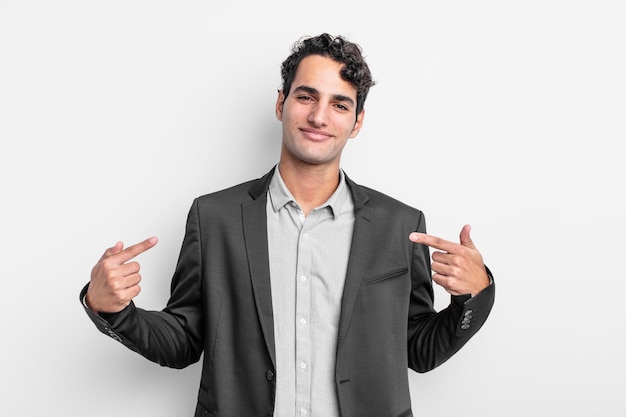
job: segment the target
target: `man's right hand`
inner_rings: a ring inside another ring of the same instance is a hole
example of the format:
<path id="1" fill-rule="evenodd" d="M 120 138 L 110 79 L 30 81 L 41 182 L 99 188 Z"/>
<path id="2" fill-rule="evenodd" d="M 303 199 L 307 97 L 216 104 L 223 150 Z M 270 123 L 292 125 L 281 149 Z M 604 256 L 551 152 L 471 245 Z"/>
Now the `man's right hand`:
<path id="1" fill-rule="evenodd" d="M 158 240 L 155 236 L 144 241 L 124 249 L 123 242 L 118 242 L 112 247 L 107 249 L 92 270 L 90 284 L 87 291 L 86 302 L 89 308 L 98 313 L 115 313 L 120 311 L 130 304 L 131 300 L 139 294 L 141 290 L 140 285 L 141 277 L 139 273 L 140 265 L 137 261 L 127 262 L 156 245 Z"/>

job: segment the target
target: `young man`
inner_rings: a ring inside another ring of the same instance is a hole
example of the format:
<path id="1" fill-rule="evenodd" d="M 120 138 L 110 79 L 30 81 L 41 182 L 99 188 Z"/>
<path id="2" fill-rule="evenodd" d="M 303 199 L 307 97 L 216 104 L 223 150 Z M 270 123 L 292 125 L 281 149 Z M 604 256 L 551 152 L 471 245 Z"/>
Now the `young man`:
<path id="1" fill-rule="evenodd" d="M 359 46 L 340 37 L 324 34 L 298 42 L 282 67 L 283 88 L 277 93 L 276 116 L 282 123 L 282 145 L 279 163 L 264 177 L 198 198 L 192 204 L 178 264 L 172 281 L 170 299 L 163 311 L 146 311 L 135 306 L 132 300 L 140 291 L 139 265 L 131 259 L 158 243 L 155 237 L 124 249 L 121 241 L 107 250 L 93 269 L 90 282 L 80 294 L 86 310 L 98 329 L 160 365 L 181 368 L 198 361 L 204 351 L 202 374 L 195 416 L 238 417 L 246 416 L 289 417 L 296 415 L 356 417 L 412 416 L 407 367 L 423 373 L 440 365 L 461 348 L 486 321 L 494 300 L 494 285 L 481 256 L 470 239 L 469 225 L 462 228 L 458 244 L 425 234 L 425 222 L 423 213 L 372 189 L 355 184 L 340 168 L 341 153 L 347 141 L 357 135 L 364 121 L 364 103 L 373 81 Z M 450 306 L 438 313 L 434 310 L 432 279 L 451 294 Z M 436 249 L 430 262 L 429 247 Z"/>

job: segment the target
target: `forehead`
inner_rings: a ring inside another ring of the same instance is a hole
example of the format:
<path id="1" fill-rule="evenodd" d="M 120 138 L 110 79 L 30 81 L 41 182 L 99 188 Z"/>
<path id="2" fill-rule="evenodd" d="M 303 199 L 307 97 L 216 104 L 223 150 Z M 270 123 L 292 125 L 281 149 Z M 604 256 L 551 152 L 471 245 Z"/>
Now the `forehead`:
<path id="1" fill-rule="evenodd" d="M 292 89 L 302 86 L 312 87 L 321 93 L 340 94 L 356 98 L 356 89 L 352 84 L 341 77 L 341 70 L 345 64 L 336 61 L 330 58 L 318 55 L 311 55 L 302 59 L 297 68 L 292 86 Z"/>

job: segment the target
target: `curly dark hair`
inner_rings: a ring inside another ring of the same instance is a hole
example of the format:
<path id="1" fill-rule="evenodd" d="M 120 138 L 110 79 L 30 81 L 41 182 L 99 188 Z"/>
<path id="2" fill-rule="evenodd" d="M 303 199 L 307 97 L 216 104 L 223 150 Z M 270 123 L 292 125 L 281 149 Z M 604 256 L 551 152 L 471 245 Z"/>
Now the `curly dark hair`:
<path id="1" fill-rule="evenodd" d="M 281 65 L 281 73 L 284 96 L 288 96 L 298 66 L 302 59 L 310 55 L 319 55 L 330 58 L 344 65 L 341 71 L 341 77 L 352 84 L 357 91 L 356 115 L 360 113 L 364 106 L 369 90 L 375 83 L 372 78 L 369 68 L 362 54 L 361 46 L 347 40 L 341 36 L 334 36 L 324 33 L 319 36 L 304 38 L 294 43 L 291 49 L 292 53 Z"/>

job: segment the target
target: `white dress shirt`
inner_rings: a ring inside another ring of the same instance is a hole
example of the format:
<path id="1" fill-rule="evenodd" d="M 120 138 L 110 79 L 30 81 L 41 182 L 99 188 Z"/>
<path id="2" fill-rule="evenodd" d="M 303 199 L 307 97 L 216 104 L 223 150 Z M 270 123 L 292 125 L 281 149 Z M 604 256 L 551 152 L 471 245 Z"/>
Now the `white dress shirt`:
<path id="1" fill-rule="evenodd" d="M 274 417 L 339 417 L 335 380 L 335 368 L 337 336 L 342 296 L 354 224 L 354 205 L 342 171 L 337 189 L 327 202 L 316 208 L 306 217 L 287 188 L 277 166 L 268 191 L 267 218 L 269 257 L 276 351 L 276 397 Z"/>

